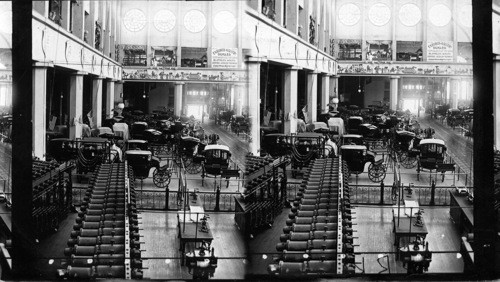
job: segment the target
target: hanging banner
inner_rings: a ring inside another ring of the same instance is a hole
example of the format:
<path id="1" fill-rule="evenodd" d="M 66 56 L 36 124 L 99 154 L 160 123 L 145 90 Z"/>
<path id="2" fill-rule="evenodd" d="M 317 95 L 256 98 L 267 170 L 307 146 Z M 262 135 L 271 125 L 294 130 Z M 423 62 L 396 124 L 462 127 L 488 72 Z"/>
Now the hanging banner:
<path id="1" fill-rule="evenodd" d="M 437 62 L 437 61 L 441 62 L 445 61 L 448 62 L 452 62 L 453 60 L 453 42 L 451 41 L 437 41 L 433 42 L 428 42 L 427 45 L 427 61 L 430 62 Z"/>
<path id="2" fill-rule="evenodd" d="M 234 69 L 238 68 L 238 52 L 237 48 L 212 48 L 212 68 L 229 68 Z"/>

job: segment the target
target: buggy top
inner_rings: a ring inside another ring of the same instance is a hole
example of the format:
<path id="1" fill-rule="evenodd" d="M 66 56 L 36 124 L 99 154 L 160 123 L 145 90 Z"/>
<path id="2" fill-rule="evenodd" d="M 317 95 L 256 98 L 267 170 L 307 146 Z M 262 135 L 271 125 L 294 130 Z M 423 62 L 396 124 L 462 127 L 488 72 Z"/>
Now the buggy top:
<path id="1" fill-rule="evenodd" d="M 367 147 L 363 145 L 343 145 L 342 147 L 341 145 L 341 150 L 367 150 Z"/>
<path id="2" fill-rule="evenodd" d="M 204 151 L 215 150 L 220 150 L 229 151 L 229 147 L 225 145 L 216 144 L 212 144 L 210 145 L 206 145 Z"/>
<path id="3" fill-rule="evenodd" d="M 419 144 L 421 145 L 432 144 L 436 144 L 440 145 L 445 146 L 445 142 L 443 140 L 439 139 L 424 139 L 422 140 L 421 140 Z"/>

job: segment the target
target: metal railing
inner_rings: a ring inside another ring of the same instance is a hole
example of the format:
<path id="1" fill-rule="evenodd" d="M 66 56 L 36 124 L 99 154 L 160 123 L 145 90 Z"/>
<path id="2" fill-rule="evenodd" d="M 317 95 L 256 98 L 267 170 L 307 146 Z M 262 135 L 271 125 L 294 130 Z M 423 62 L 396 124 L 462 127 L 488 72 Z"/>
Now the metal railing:
<path id="1" fill-rule="evenodd" d="M 137 207 L 140 209 L 151 210 L 181 210 L 185 204 L 180 193 L 176 191 L 168 191 L 168 197 L 166 197 L 166 191 L 150 190 L 144 190 L 142 191 L 137 191 L 136 194 Z M 219 211 L 224 212 L 231 212 L 235 210 L 235 196 L 239 196 L 239 193 L 231 192 L 221 192 L 218 200 L 219 204 Z M 202 204 L 205 211 L 215 211 L 215 207 L 217 206 L 217 192 L 207 192 L 196 192 L 196 194 Z M 166 199 L 168 199 L 168 207 L 167 204 Z"/>
<path id="2" fill-rule="evenodd" d="M 380 184 L 350 184 L 349 186 L 351 203 L 361 205 L 391 205 L 396 204 L 396 200 L 392 200 L 392 184 L 387 184 L 382 185 Z M 450 198 L 449 191 L 453 191 L 457 188 L 453 186 L 435 186 L 434 205 L 439 206 L 446 206 L 450 204 Z M 413 192 L 418 200 L 419 205 L 426 206 L 431 205 L 432 201 L 432 186 L 412 186 Z M 295 199 L 301 183 L 295 182 L 287 182 L 287 200 L 293 202 Z M 404 183 L 401 185 L 408 187 Z M 468 187 L 467 188 L 472 189 L 472 187 Z"/>

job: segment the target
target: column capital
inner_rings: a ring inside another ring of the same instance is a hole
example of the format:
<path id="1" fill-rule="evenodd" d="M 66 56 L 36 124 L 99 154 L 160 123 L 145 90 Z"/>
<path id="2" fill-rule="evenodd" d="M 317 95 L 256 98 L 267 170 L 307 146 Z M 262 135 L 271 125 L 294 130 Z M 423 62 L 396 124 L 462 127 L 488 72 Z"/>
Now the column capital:
<path id="1" fill-rule="evenodd" d="M 109 78 L 107 77 L 105 78 L 106 82 L 112 82 L 116 83 L 118 80 L 113 78 Z"/>
<path id="2" fill-rule="evenodd" d="M 494 55 L 493 60 L 496 61 L 500 61 L 500 55 Z"/>
<path id="3" fill-rule="evenodd" d="M 184 85 L 187 83 L 183 82 L 175 82 L 174 85 Z"/>
<path id="4" fill-rule="evenodd" d="M 247 57 L 245 60 L 246 63 L 266 63 L 267 61 L 267 57 L 257 57 L 249 56 L 251 57 Z"/>
<path id="5" fill-rule="evenodd" d="M 333 74 L 329 73 L 320 73 L 322 77 L 330 77 L 335 76 Z"/>
<path id="6" fill-rule="evenodd" d="M 320 73 L 317 69 L 309 71 L 306 73 L 309 75 L 316 75 Z"/>
<path id="7" fill-rule="evenodd" d="M 298 66 L 290 66 L 284 69 L 287 70 L 293 70 L 295 71 L 302 70 L 302 67 Z"/>
<path id="8" fill-rule="evenodd" d="M 87 73 L 89 72 L 79 71 L 75 71 L 77 72 L 73 72 L 72 71 L 71 76 L 81 76 L 89 74 Z"/>
<path id="9" fill-rule="evenodd" d="M 31 65 L 35 68 L 51 68 L 55 66 L 51 63 L 41 62 L 35 62 Z"/>
<path id="10" fill-rule="evenodd" d="M 392 79 L 398 79 L 402 77 L 398 76 L 389 76 L 391 80 Z"/>
<path id="11" fill-rule="evenodd" d="M 94 79 L 92 80 L 103 80 L 107 78 L 104 76 L 96 76 L 92 78 Z"/>
<path id="12" fill-rule="evenodd" d="M 340 79 L 340 75 L 336 74 L 331 76 L 333 77 L 332 78 L 338 79 L 339 77 Z"/>
<path id="13" fill-rule="evenodd" d="M 123 80 L 113 79 L 116 84 L 124 84 L 125 81 Z"/>

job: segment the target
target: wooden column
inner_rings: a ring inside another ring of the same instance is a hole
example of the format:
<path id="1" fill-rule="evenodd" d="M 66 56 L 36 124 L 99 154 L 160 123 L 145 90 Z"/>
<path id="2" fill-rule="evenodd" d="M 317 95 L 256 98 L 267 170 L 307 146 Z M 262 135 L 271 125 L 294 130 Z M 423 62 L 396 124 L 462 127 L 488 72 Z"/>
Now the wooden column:
<path id="1" fill-rule="evenodd" d="M 307 73 L 307 112 L 309 119 L 309 123 L 315 122 L 317 118 L 317 102 L 318 104 L 317 97 L 317 86 L 318 72 L 315 71 Z"/>
<path id="2" fill-rule="evenodd" d="M 495 218 L 497 218 L 494 207 L 493 132 L 493 71 L 492 60 L 493 56 L 492 45 L 492 0 L 484 0 L 482 1 L 472 1 L 473 9 L 473 28 L 474 46 L 473 51 L 474 87 L 473 91 L 474 107 L 474 122 L 475 126 L 473 134 L 474 157 L 473 161 L 474 179 L 474 249 L 475 267 L 480 279 L 492 279 L 496 269 L 495 264 L 495 239 L 497 235 Z"/>
<path id="3" fill-rule="evenodd" d="M 285 116 L 284 131 L 285 134 L 297 133 L 297 124 L 296 120 L 298 117 L 297 109 L 298 89 L 298 73 L 299 67 L 292 67 L 285 69 L 284 74 L 283 92 L 284 94 L 284 112 Z"/>
<path id="4" fill-rule="evenodd" d="M 399 84 L 398 84 L 400 76 L 391 76 L 390 79 L 390 109 L 393 110 L 397 110 L 399 100 L 398 102 L 398 92 Z"/>
<path id="5" fill-rule="evenodd" d="M 258 157 L 260 154 L 260 89 L 260 73 L 261 63 L 266 61 L 261 58 L 251 57 L 247 59 L 248 77 L 248 88 L 247 86 L 248 95 L 247 95 L 250 120 L 251 124 L 250 137 L 251 137 L 250 146 L 250 152 Z"/>
<path id="6" fill-rule="evenodd" d="M 45 159 L 46 147 L 46 135 L 47 125 L 46 116 L 47 112 L 46 105 L 47 83 L 47 69 L 54 66 L 52 64 L 36 63 L 33 66 L 33 102 L 32 106 L 33 132 L 33 137 L 32 150 L 35 156 L 43 160 Z"/>
<path id="7" fill-rule="evenodd" d="M 12 1 L 12 17 L 13 21 L 12 38 L 12 58 L 13 92 L 12 103 L 13 107 L 12 156 L 12 202 L 14 203 L 12 211 L 12 254 L 13 271 L 17 279 L 28 278 L 32 275 L 33 263 L 35 256 L 35 238 L 32 215 L 32 181 L 31 177 L 32 155 L 32 104 L 33 82 L 32 63 L 31 56 L 27 55 L 32 53 L 32 20 L 33 2 L 29 1 Z"/>
<path id="8" fill-rule="evenodd" d="M 101 127 L 102 117 L 102 86 L 104 77 L 98 76 L 100 77 L 94 77 L 92 80 L 92 113 L 94 128 L 96 128 Z"/>

